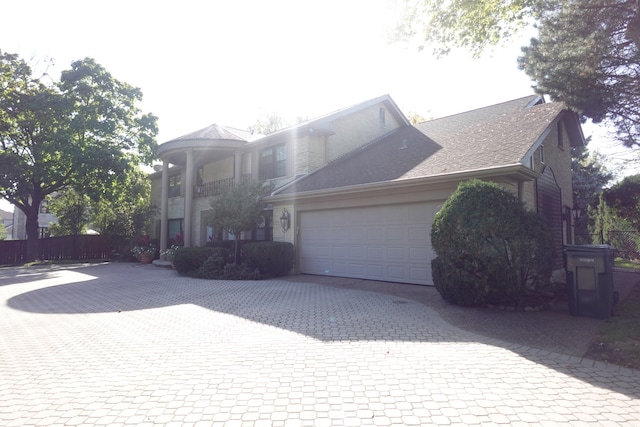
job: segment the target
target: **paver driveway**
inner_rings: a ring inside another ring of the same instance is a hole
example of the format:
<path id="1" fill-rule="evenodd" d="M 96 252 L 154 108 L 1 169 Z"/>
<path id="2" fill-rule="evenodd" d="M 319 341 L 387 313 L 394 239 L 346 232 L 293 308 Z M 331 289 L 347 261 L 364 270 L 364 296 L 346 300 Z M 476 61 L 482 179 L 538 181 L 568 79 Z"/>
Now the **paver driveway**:
<path id="1" fill-rule="evenodd" d="M 462 331 L 443 322 L 435 312 L 418 303 L 383 294 L 277 280 L 254 282 L 213 282 L 178 277 L 174 272 L 136 264 L 116 264 L 66 269 L 0 269 L 0 426 L 49 425 L 211 425 L 238 426 L 479 425 L 517 424 L 530 425 L 640 425 L 640 376 L 637 372 L 495 341 Z"/>

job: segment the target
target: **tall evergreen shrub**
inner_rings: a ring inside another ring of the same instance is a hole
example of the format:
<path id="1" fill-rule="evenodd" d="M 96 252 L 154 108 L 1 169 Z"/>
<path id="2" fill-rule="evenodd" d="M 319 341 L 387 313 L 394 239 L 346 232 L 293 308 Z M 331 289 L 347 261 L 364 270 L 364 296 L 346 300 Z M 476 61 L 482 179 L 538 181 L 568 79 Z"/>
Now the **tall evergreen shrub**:
<path id="1" fill-rule="evenodd" d="M 524 298 L 537 293 L 543 285 L 547 284 L 552 272 L 553 260 L 553 243 L 551 235 L 538 215 L 527 209 L 517 197 L 493 183 L 471 180 L 460 184 L 435 217 L 431 234 L 432 244 L 437 256 L 432 262 L 432 270 L 435 287 L 444 299 L 453 303 L 467 306 L 491 303 L 521 303 Z"/>

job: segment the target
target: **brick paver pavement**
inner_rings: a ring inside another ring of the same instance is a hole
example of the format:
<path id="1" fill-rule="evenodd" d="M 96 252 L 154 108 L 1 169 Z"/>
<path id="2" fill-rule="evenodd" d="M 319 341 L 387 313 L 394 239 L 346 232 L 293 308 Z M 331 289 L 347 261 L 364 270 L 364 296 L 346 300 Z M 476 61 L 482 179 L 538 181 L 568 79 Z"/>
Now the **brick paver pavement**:
<path id="1" fill-rule="evenodd" d="M 640 373 L 631 370 L 491 340 L 451 327 L 425 305 L 387 295 L 311 284 L 273 280 L 257 282 L 215 282 L 178 277 L 175 272 L 137 264 L 116 264 L 66 269 L 0 269 L 0 426 L 357 426 L 424 425 L 640 425 Z"/>

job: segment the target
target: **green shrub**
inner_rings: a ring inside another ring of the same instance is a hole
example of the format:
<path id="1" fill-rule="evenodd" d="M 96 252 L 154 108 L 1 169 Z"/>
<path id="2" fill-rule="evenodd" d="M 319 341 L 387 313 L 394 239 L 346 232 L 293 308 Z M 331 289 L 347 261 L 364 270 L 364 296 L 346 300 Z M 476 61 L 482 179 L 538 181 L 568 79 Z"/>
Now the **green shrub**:
<path id="1" fill-rule="evenodd" d="M 219 256 L 228 262 L 229 256 L 229 252 L 223 248 L 199 247 L 180 247 L 175 253 L 173 262 L 175 270 L 180 274 L 185 275 L 197 276 L 200 268 L 209 257 L 215 256 Z"/>
<path id="2" fill-rule="evenodd" d="M 459 184 L 458 188 L 446 202 L 436 216 L 433 225 L 431 235 L 432 244 L 437 256 L 432 262 L 432 271 L 435 287 L 445 300 L 465 306 L 498 303 L 520 304 L 524 298 L 537 293 L 548 281 L 551 275 L 553 263 L 553 244 L 551 235 L 537 214 L 528 210 L 519 199 L 496 184 L 473 180 Z"/>
<path id="3" fill-rule="evenodd" d="M 277 242 L 266 241 L 262 242 L 255 242 L 245 243 L 242 247 L 242 259 L 252 270 L 257 269 L 262 275 L 272 277 L 286 276 L 293 267 L 294 252 L 294 248 L 292 244 L 288 242 Z"/>
<path id="4" fill-rule="evenodd" d="M 223 275 L 224 268 L 227 264 L 227 258 L 220 253 L 216 253 L 205 260 L 199 269 L 197 276 L 201 278 L 208 279 L 220 279 Z"/>
<path id="5" fill-rule="evenodd" d="M 248 265 L 244 264 L 238 265 L 233 263 L 229 263 L 219 254 L 209 257 L 200 268 L 197 277 L 213 280 L 260 280 L 260 272 L 256 269 L 251 269 Z"/>

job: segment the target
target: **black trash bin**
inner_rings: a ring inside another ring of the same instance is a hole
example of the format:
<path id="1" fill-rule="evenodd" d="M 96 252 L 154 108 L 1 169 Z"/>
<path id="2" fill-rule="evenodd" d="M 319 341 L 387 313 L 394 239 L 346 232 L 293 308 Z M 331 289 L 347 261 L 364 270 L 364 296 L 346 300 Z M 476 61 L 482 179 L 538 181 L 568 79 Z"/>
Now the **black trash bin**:
<path id="1" fill-rule="evenodd" d="M 613 286 L 613 272 L 614 248 L 608 245 L 566 245 L 564 249 L 564 258 L 566 273 L 566 283 L 569 306 L 571 315 L 593 317 L 608 319 L 611 315 L 614 297 Z"/>

